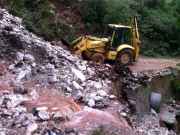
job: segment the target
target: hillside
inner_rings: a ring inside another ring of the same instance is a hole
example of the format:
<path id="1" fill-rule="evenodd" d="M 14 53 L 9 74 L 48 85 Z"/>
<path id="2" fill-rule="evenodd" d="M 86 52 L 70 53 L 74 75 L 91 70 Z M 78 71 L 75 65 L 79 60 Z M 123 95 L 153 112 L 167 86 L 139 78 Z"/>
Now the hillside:
<path id="1" fill-rule="evenodd" d="M 170 83 L 169 79 L 173 72 L 178 70 L 176 64 L 180 63 L 180 59 L 162 59 L 148 58 L 140 56 L 137 62 L 133 62 L 131 65 L 123 67 L 116 63 L 105 63 L 101 65 L 97 65 L 88 60 L 84 60 L 80 57 L 72 54 L 58 45 L 62 45 L 59 41 L 60 37 L 65 36 L 69 41 L 83 34 L 98 35 L 102 27 L 102 21 L 98 27 L 93 22 L 89 23 L 80 17 L 84 6 L 84 1 L 76 1 L 52 0 L 52 6 L 49 1 L 39 0 L 29 0 L 25 1 L 17 0 L 11 0 L 12 8 L 7 11 L 9 1 L 0 6 L 6 7 L 6 9 L 0 8 L 0 99 L 0 135 L 141 135 L 145 134 L 156 135 L 165 135 L 163 134 L 176 135 L 180 130 L 179 118 L 180 102 L 168 98 L 172 95 L 163 92 Z M 155 103 L 158 107 L 158 111 L 153 108 L 149 98 L 150 92 L 162 90 L 163 95 L 168 97 L 167 101 L 161 106 L 158 106 L 157 99 Z M 15 14 L 23 18 L 20 18 L 11 14 Z M 129 23 L 127 19 L 124 23 Z M 128 1 L 122 0 L 126 3 Z"/>

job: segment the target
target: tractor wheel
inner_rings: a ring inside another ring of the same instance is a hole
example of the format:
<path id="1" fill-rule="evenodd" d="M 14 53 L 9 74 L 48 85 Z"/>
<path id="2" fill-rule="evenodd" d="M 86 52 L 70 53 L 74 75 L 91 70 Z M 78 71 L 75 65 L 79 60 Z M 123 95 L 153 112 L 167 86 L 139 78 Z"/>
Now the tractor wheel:
<path id="1" fill-rule="evenodd" d="M 96 53 L 92 55 L 91 60 L 91 62 L 92 60 L 94 64 L 103 64 L 105 59 L 104 55 L 100 53 Z"/>
<path id="2" fill-rule="evenodd" d="M 88 60 L 90 59 L 86 56 L 86 52 L 84 51 L 80 53 L 82 54 L 81 55 L 84 60 Z"/>
<path id="3" fill-rule="evenodd" d="M 125 49 L 121 51 L 117 54 L 117 61 L 118 59 L 120 63 L 124 66 L 128 65 L 132 62 L 133 56 L 133 52 L 129 49 Z"/>

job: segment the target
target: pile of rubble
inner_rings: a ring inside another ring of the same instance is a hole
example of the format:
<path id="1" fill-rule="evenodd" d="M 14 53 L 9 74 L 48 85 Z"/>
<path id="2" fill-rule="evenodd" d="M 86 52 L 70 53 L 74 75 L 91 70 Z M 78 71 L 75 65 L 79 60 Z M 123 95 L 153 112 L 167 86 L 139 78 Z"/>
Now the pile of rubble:
<path id="1" fill-rule="evenodd" d="M 12 83 L 19 87 L 12 89 L 14 93 L 26 94 L 29 91 L 21 85 L 25 82 L 31 82 L 38 86 L 42 86 L 56 92 L 63 97 L 72 97 L 77 102 L 83 102 L 91 108 L 103 108 L 109 106 L 111 107 L 114 101 L 118 96 L 112 93 L 115 81 L 119 80 L 120 76 L 114 72 L 114 67 L 107 64 L 100 66 L 94 66 L 92 62 L 83 61 L 72 55 L 67 51 L 58 46 L 52 46 L 50 42 L 44 41 L 43 38 L 38 37 L 27 31 L 22 24 L 22 20 L 9 14 L 6 10 L 0 8 L 0 12 L 4 15 L 0 22 L 0 57 L 10 61 L 9 70 L 16 75 L 15 81 Z M 51 115 L 47 112 L 47 108 L 33 107 L 29 113 L 21 104 L 24 102 L 29 100 L 21 96 L 12 94 L 7 91 L 1 90 L 0 97 L 0 116 L 1 120 L 0 125 L 0 134 L 18 134 L 18 129 L 20 128 L 22 132 L 28 135 L 32 134 L 41 134 L 54 135 L 69 134 L 73 135 L 78 133 L 74 129 L 70 127 L 63 130 L 59 129 L 57 125 L 53 123 L 49 124 L 48 120 L 54 120 L 68 119 L 67 117 L 63 117 L 61 113 L 54 113 Z M 131 72 L 128 68 L 124 68 L 120 71 L 123 72 L 124 78 L 123 83 L 127 85 L 127 86 L 131 84 L 136 86 L 150 82 L 150 77 L 143 73 L 135 74 Z M 121 117 L 127 118 L 127 114 L 130 114 L 127 107 L 120 110 Z M 52 110 L 56 112 L 57 107 Z M 74 111 L 70 109 L 69 111 Z"/>

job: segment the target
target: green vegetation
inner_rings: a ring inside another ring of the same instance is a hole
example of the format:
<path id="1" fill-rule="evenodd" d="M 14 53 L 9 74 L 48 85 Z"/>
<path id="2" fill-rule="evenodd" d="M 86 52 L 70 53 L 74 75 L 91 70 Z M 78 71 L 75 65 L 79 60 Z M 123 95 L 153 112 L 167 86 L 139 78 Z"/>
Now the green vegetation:
<path id="1" fill-rule="evenodd" d="M 61 24 L 59 25 L 66 26 L 67 24 L 67 22 L 63 20 L 59 19 L 58 22 Z"/>
<path id="2" fill-rule="evenodd" d="M 172 77 L 171 78 L 171 90 L 173 95 L 172 99 L 176 100 L 180 100 L 180 83 L 178 79 L 180 79 L 180 78 L 178 78 L 180 74 L 180 70 L 178 71 L 173 73 Z M 178 64 L 176 65 L 180 67 L 180 64 Z"/>
<path id="3" fill-rule="evenodd" d="M 93 131 L 92 135 L 118 135 L 115 133 L 110 133 L 107 131 L 105 131 L 105 128 L 102 124 L 99 128 L 99 130 L 97 130 Z"/>
<path id="4" fill-rule="evenodd" d="M 2 3 L 2 1 L 1 0 L 1 5 L 2 5 L 7 9 L 13 14 L 22 18 L 24 23 L 26 24 L 26 29 L 38 35 L 39 36 L 43 36 L 46 40 L 51 39 L 59 36 L 59 29 L 58 25 L 54 20 L 52 15 L 55 14 L 54 9 L 54 7 L 49 0 L 7 0 L 6 3 Z"/>
<path id="5" fill-rule="evenodd" d="M 138 23 L 140 38 L 142 45 L 140 52 L 143 56 L 144 55 L 151 57 L 160 57 L 164 56 L 173 57 L 180 55 L 180 29 L 177 28 L 180 27 L 180 0 L 117 0 L 84 0 L 84 8 L 82 12 L 81 11 L 82 18 L 85 22 L 85 28 L 83 29 L 89 30 L 89 33 L 93 33 L 90 31 L 96 31 L 95 35 L 100 35 L 105 24 L 112 23 L 130 25 L 130 18 L 132 15 L 136 15 L 138 19 Z M 0 5 L 7 9 L 13 14 L 22 18 L 24 23 L 26 24 L 26 28 L 39 36 L 43 36 L 47 40 L 58 39 L 62 35 L 66 37 L 73 39 L 72 34 L 76 32 L 75 27 L 71 26 L 69 21 L 67 22 L 62 19 L 55 19 L 55 8 L 52 4 L 50 0 L 1 0 Z M 69 4 L 72 2 L 80 2 L 80 0 L 57 0 L 57 1 Z M 65 18 L 69 17 L 68 12 L 64 12 Z M 79 35 L 82 35 L 86 33 L 76 33 Z"/>
<path id="6" fill-rule="evenodd" d="M 0 12 L 0 21 L 3 17 L 3 13 Z"/>

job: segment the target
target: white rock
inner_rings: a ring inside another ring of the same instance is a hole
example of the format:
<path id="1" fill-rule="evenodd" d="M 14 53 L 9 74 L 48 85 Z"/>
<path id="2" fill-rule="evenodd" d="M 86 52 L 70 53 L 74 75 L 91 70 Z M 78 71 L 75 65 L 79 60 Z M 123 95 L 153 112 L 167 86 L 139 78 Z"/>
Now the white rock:
<path id="1" fill-rule="evenodd" d="M 82 65 L 77 65 L 78 69 L 82 71 L 86 70 L 86 66 L 84 65 L 80 66 Z"/>
<path id="2" fill-rule="evenodd" d="M 3 104 L 4 98 L 2 97 L 0 97 L 0 106 Z"/>
<path id="3" fill-rule="evenodd" d="M 74 68 L 71 68 L 71 72 L 72 71 L 74 75 L 80 79 L 82 80 L 80 81 L 85 81 L 86 79 L 86 78 L 83 73 L 78 70 Z"/>
<path id="4" fill-rule="evenodd" d="M 37 107 L 36 110 L 39 111 L 45 111 L 49 108 L 47 107 Z"/>
<path id="5" fill-rule="evenodd" d="M 125 117 L 126 115 L 127 117 L 127 113 L 121 113 L 121 115 Z"/>
<path id="6" fill-rule="evenodd" d="M 93 97 L 97 95 L 96 93 L 90 93 L 89 96 L 89 98 Z"/>
<path id="7" fill-rule="evenodd" d="M 8 69 L 11 70 L 15 68 L 15 64 L 13 64 L 9 66 Z"/>
<path id="8" fill-rule="evenodd" d="M 49 63 L 45 66 L 46 69 L 53 70 L 55 69 L 54 65 L 53 65 Z"/>
<path id="9" fill-rule="evenodd" d="M 87 68 L 87 72 L 88 71 L 90 75 L 94 75 L 95 74 L 94 70 L 93 72 L 91 68 Z"/>
<path id="10" fill-rule="evenodd" d="M 38 112 L 38 116 L 43 120 L 49 120 L 50 118 L 49 113 L 45 111 L 42 110 Z"/>
<path id="11" fill-rule="evenodd" d="M 93 87 L 95 82 L 90 80 L 88 80 L 88 82 L 86 84 L 86 88 L 90 88 Z"/>
<path id="12" fill-rule="evenodd" d="M 112 99 L 116 98 L 116 96 L 114 95 L 110 95 L 109 98 Z"/>
<path id="13" fill-rule="evenodd" d="M 36 129 L 37 131 L 38 125 L 35 123 L 33 123 L 29 125 L 28 126 L 26 131 L 26 135 L 31 135 Z"/>
<path id="14" fill-rule="evenodd" d="M 34 62 L 30 65 L 33 67 L 36 67 L 37 64 Z"/>
<path id="15" fill-rule="evenodd" d="M 83 90 L 83 87 L 78 84 L 78 83 L 74 81 L 72 82 L 73 84 L 74 89 L 79 90 Z"/>
<path id="16" fill-rule="evenodd" d="M 0 135 L 6 135 L 6 132 L 4 131 L 0 131 Z"/>
<path id="17" fill-rule="evenodd" d="M 24 60 L 27 61 L 34 61 L 35 59 L 33 55 L 29 54 L 25 54 L 24 56 Z"/>
<path id="18" fill-rule="evenodd" d="M 95 96 L 90 98 L 93 99 L 95 101 L 102 101 L 103 99 L 103 97 L 99 96 Z"/>
<path id="19" fill-rule="evenodd" d="M 73 92 L 72 96 L 74 100 L 78 100 L 83 97 L 83 95 L 81 91 L 80 90 L 76 90 L 78 91 Z"/>
<path id="20" fill-rule="evenodd" d="M 56 83 L 58 80 L 56 74 L 54 74 L 48 78 L 50 83 Z"/>
<path id="21" fill-rule="evenodd" d="M 103 90 L 99 90 L 97 93 L 101 96 L 104 97 L 108 94 Z"/>
<path id="22" fill-rule="evenodd" d="M 22 81 L 20 80 L 25 77 L 25 75 L 29 72 L 26 70 L 21 70 L 17 77 L 16 76 L 16 81 L 18 82 Z"/>
<path id="23" fill-rule="evenodd" d="M 95 82 L 94 85 L 95 88 L 100 89 L 102 88 L 102 86 L 100 82 Z"/>
<path id="24" fill-rule="evenodd" d="M 12 100 L 12 106 L 15 107 L 23 103 L 28 101 L 28 99 L 26 98 L 20 98 L 22 99 L 18 99 Z"/>
<path id="25" fill-rule="evenodd" d="M 24 57 L 24 54 L 20 52 L 17 52 L 15 55 L 17 61 L 22 61 Z"/>
<path id="26" fill-rule="evenodd" d="M 94 107 L 95 105 L 95 101 L 93 99 L 89 99 L 88 104 L 89 107 Z"/>
<path id="27" fill-rule="evenodd" d="M 60 112 L 56 112 L 53 116 L 53 120 L 62 120 L 63 118 L 62 114 Z"/>

